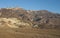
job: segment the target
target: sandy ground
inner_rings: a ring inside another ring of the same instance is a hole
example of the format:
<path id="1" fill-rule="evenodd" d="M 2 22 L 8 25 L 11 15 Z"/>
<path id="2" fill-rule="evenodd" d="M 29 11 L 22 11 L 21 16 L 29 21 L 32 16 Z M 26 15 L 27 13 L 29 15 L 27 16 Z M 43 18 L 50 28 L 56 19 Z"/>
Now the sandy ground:
<path id="1" fill-rule="evenodd" d="M 10 28 L 0 28 L 0 38 L 60 38 L 60 30 L 48 29 L 42 29 L 30 28 L 20 28 L 16 29 Z"/>

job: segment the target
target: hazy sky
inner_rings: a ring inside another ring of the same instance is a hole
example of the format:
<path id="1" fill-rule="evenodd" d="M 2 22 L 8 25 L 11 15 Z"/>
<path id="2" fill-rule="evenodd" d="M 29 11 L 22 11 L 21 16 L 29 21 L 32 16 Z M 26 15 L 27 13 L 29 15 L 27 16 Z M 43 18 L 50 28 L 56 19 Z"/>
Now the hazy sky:
<path id="1" fill-rule="evenodd" d="M 48 10 L 48 11 L 60 13 L 60 0 L 0 0 L 0 8 L 13 7 L 21 7 L 28 10 Z"/>

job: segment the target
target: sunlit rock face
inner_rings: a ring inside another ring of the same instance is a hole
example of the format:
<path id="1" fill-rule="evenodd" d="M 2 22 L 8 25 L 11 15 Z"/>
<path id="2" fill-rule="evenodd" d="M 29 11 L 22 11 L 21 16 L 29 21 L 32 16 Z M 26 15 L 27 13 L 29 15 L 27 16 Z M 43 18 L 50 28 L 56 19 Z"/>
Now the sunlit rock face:
<path id="1" fill-rule="evenodd" d="M 26 23 L 16 18 L 0 18 L 0 27 L 4 27 L 7 26 L 13 28 L 17 28 L 21 27 L 30 26 L 30 24 L 28 23 Z"/>

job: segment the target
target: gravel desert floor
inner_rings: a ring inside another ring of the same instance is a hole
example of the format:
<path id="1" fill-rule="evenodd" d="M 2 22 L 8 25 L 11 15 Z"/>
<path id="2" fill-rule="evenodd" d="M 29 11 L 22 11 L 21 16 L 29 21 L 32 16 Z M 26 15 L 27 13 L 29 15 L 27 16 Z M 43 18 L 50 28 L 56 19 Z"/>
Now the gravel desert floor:
<path id="1" fill-rule="evenodd" d="M 60 30 L 52 29 L 42 29 L 30 28 L 20 28 L 16 29 L 12 28 L 0 28 L 0 38 L 60 38 Z"/>

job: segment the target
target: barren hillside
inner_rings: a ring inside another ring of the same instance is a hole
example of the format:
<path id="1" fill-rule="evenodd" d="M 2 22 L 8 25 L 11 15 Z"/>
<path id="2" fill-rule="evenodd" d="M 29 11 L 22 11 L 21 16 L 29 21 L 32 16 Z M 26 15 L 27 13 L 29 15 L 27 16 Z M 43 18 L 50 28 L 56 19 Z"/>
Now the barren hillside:
<path id="1" fill-rule="evenodd" d="M 22 8 L 1 8 L 0 11 L 0 38 L 60 38 L 60 14 L 56 14 L 48 11 L 46 10 L 37 10 L 39 11 L 33 10 L 26 10 Z"/>

